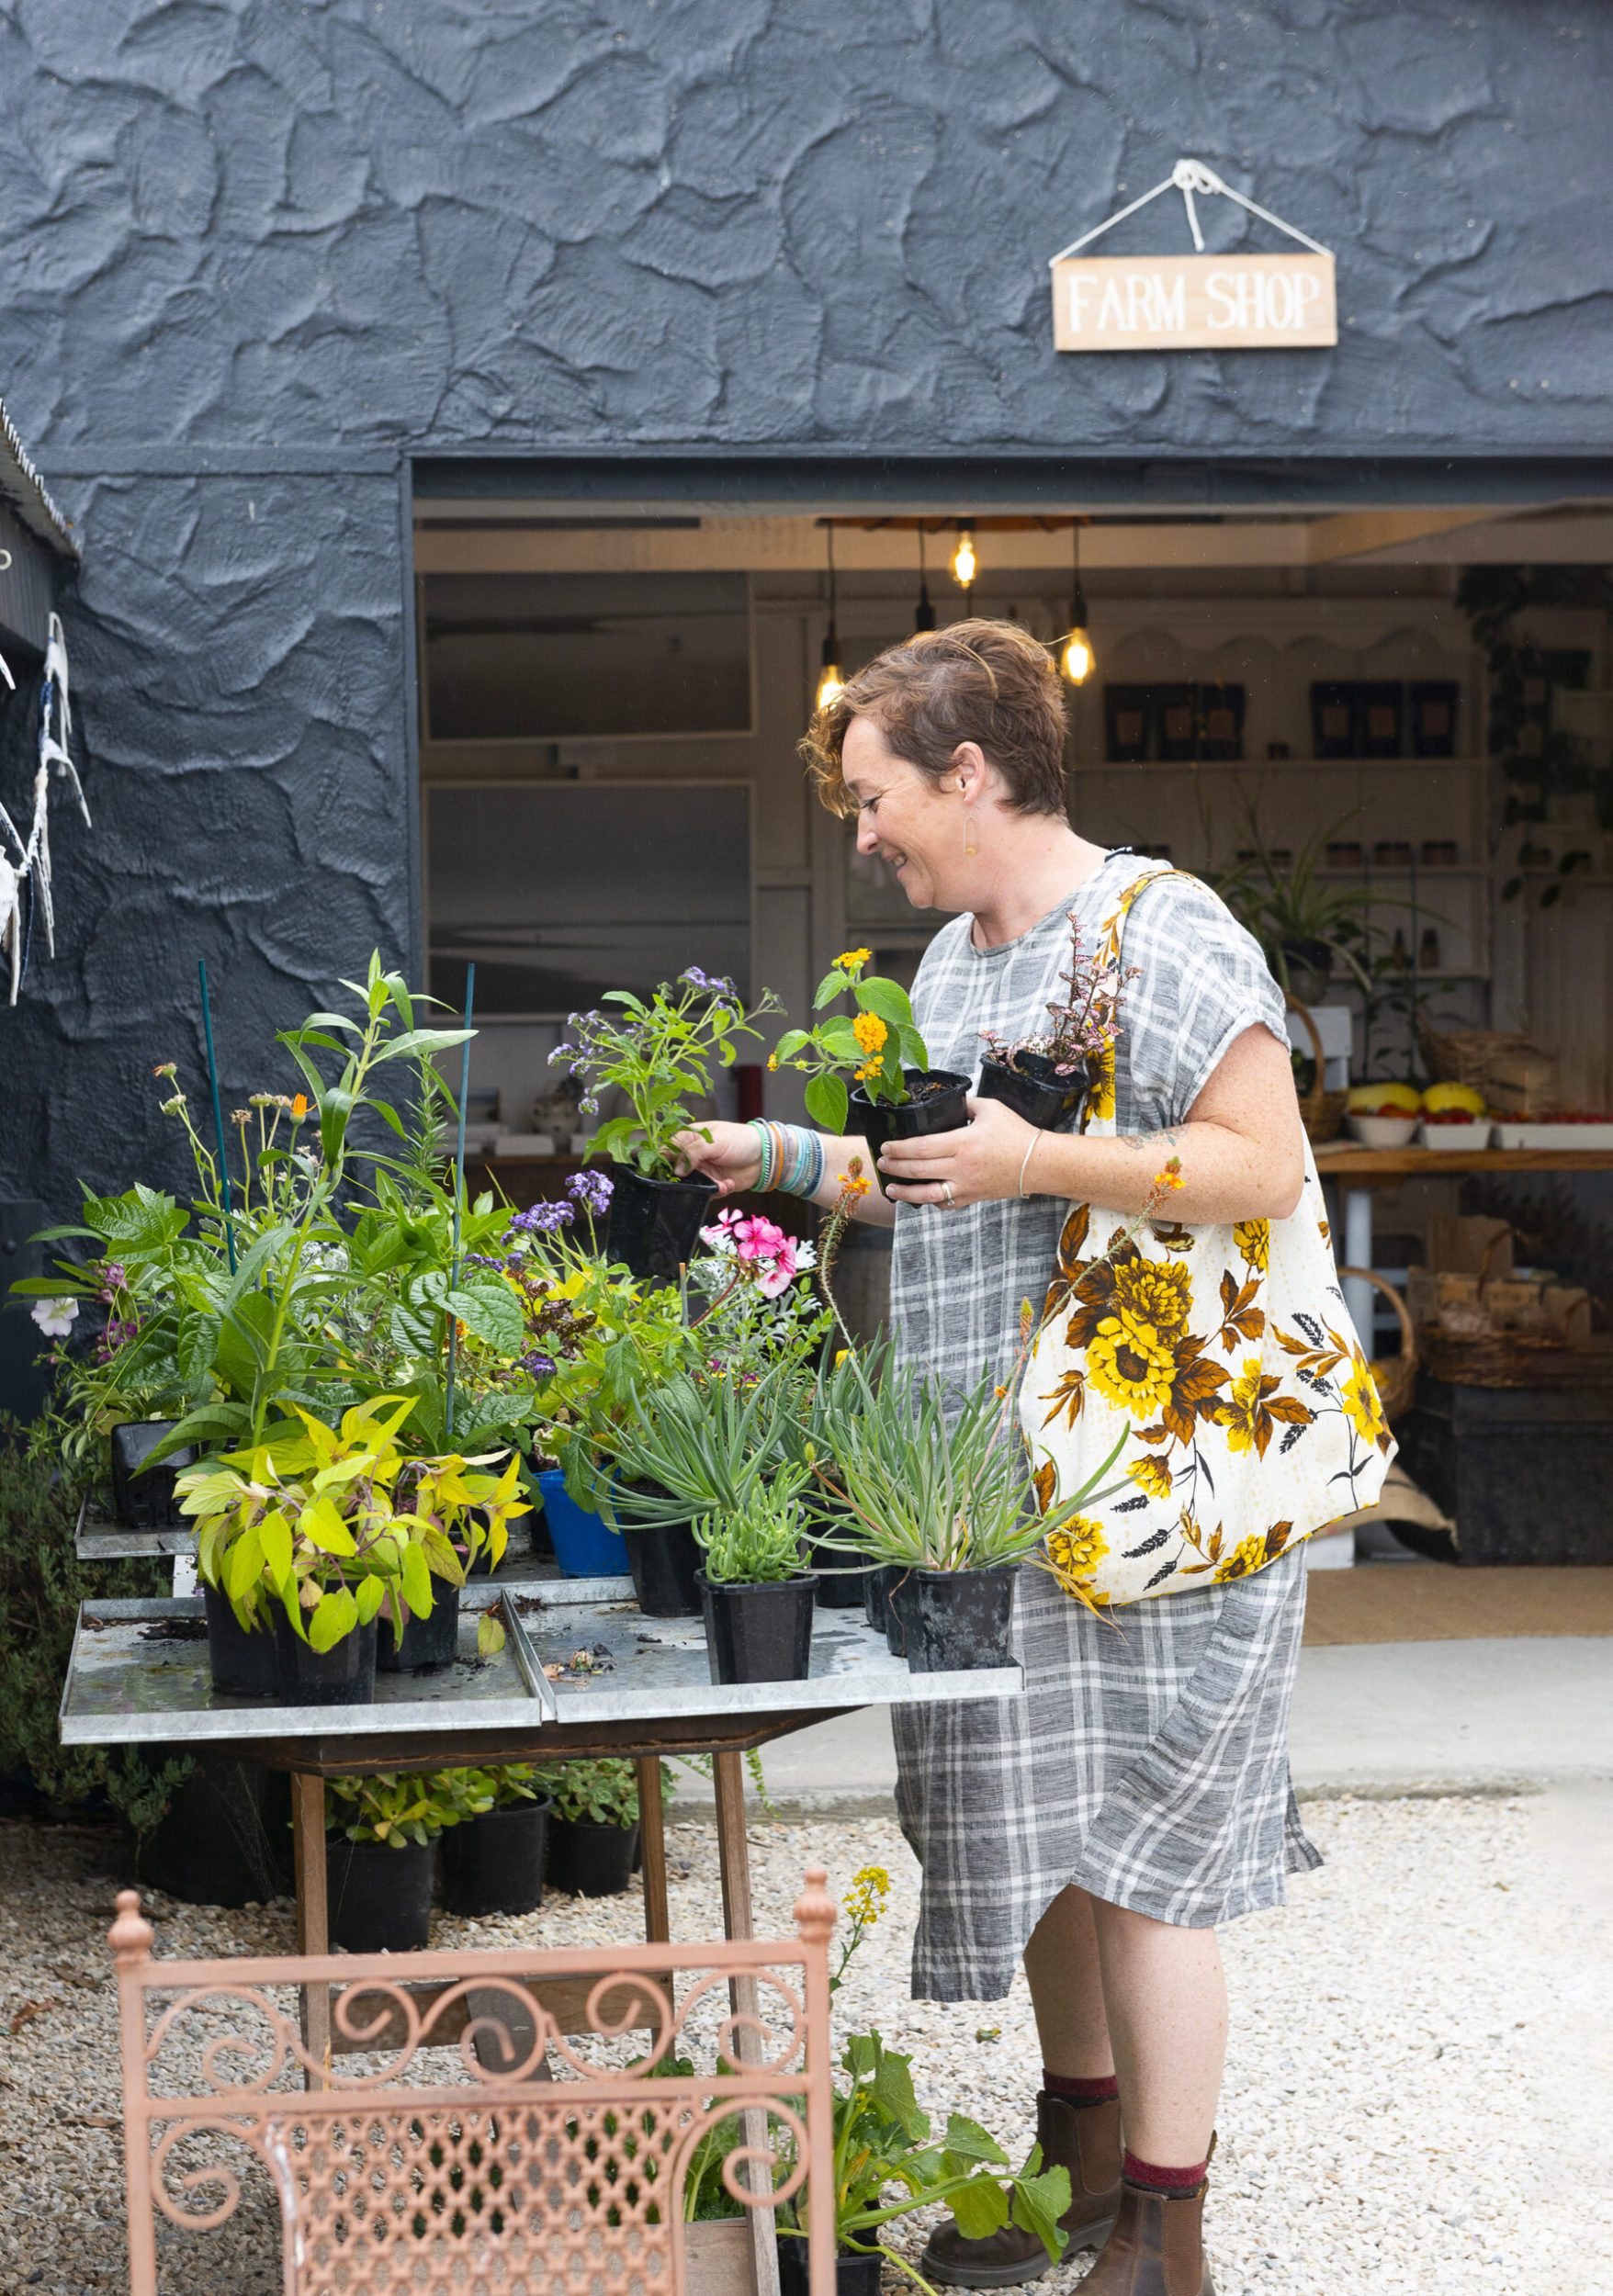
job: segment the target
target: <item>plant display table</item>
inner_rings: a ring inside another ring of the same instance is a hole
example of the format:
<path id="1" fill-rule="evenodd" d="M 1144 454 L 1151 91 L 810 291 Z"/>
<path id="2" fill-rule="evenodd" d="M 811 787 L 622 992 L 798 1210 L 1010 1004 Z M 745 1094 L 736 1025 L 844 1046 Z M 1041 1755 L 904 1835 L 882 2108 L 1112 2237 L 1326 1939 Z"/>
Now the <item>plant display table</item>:
<path id="1" fill-rule="evenodd" d="M 1371 1267 L 1374 1192 L 1411 1178 L 1450 1178 L 1476 1173 L 1559 1175 L 1613 1172 L 1613 1151 L 1572 1149 L 1441 1151 L 1417 1147 L 1380 1150 L 1328 1143 L 1314 1151 L 1318 1174 L 1324 1182 L 1336 1184 L 1342 1199 L 1337 1232 L 1342 1241 L 1341 1259 L 1350 1266 Z M 1352 1321 L 1364 1337 L 1371 1329 L 1372 1297 L 1370 1285 L 1360 1277 L 1345 1277 L 1343 1287 Z"/>

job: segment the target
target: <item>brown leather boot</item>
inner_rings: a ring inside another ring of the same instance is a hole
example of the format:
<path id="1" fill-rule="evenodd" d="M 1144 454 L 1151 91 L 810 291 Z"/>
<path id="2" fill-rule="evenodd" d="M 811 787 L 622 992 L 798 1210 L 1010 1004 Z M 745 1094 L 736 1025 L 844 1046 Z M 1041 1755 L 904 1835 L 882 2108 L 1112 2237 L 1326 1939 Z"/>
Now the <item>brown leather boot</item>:
<path id="1" fill-rule="evenodd" d="M 1069 2236 L 1066 2253 L 1101 2246 L 1114 2226 L 1121 2196 L 1121 2130 L 1119 2099 L 1077 2106 L 1043 2090 L 1037 2099 L 1038 2137 L 1045 2167 L 1062 2166 L 1069 2172 L 1072 2200 L 1059 2223 Z M 1011 2287 L 1038 2278 L 1055 2268 L 1040 2238 L 1011 2224 L 983 2239 L 966 2239 L 951 2220 L 931 2234 L 919 2266 L 925 2279 L 946 2285 L 988 2289 Z"/>
<path id="2" fill-rule="evenodd" d="M 1215 2296 L 1203 2250 L 1201 2223 L 1207 2180 L 1191 2192 L 1174 2196 L 1123 2183 L 1117 2221 L 1091 2271 L 1080 2284 L 1080 2296 Z"/>

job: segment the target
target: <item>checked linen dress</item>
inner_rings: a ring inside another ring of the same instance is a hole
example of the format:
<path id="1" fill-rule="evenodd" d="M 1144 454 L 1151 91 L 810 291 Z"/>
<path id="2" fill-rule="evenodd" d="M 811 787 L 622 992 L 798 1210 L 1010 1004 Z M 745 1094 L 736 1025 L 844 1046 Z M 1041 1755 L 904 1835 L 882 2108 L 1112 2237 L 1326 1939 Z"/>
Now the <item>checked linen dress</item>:
<path id="1" fill-rule="evenodd" d="M 1286 1872 L 1321 1863 L 1300 1824 L 1287 1771 L 1288 1713 L 1303 1626 L 1305 1559 L 1297 1548 L 1252 1576 L 1093 1615 L 1035 1567 L 1021 1574 L 1013 1633 L 1027 1681 L 1022 1699 L 896 1709 L 898 1816 L 924 1874 L 911 1975 L 914 1996 L 942 2001 L 1002 1998 L 1040 1916 L 1066 1885 L 1174 1924 L 1201 1928 L 1283 1901 Z M 1206 886 L 1174 874 L 1139 895 L 1125 926 L 1124 963 L 1115 1080 L 1117 1131 L 1147 1133 L 1179 1123 L 1235 1039 L 1261 1024 L 1288 1047 L 1282 1000 L 1258 946 Z M 1015 1363 L 1022 1300 L 1041 1311 L 1068 1202 L 1037 1196 L 944 1210 L 898 1206 L 893 1258 L 892 1323 L 900 1355 L 964 1390 L 988 1366 L 1005 1379 Z M 977 1074 L 983 1029 L 1020 1037 L 1039 1028 L 1067 959 L 1071 912 L 1088 951 L 1143 862 L 1114 852 L 1053 912 L 1015 942 L 977 951 L 967 915 L 945 925 L 926 951 L 912 992 L 932 1067 Z"/>

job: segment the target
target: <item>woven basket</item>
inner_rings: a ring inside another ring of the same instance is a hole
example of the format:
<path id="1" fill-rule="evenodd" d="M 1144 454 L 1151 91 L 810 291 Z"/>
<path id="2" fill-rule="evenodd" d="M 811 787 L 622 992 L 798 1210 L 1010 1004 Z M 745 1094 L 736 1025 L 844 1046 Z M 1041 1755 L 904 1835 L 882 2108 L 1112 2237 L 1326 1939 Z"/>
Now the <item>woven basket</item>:
<path id="1" fill-rule="evenodd" d="M 1429 1377 L 1445 1383 L 1487 1389 L 1596 1388 L 1613 1385 L 1613 1345 L 1577 1346 L 1550 1334 L 1497 1326 L 1455 1334 L 1438 1322 L 1424 1327 L 1421 1336 L 1424 1362 Z M 1516 1232 L 1502 1227 L 1488 1241 L 1482 1259 L 1474 1304 L 1476 1315 L 1483 1317 L 1494 1257 L 1501 1244 Z"/>
<path id="2" fill-rule="evenodd" d="M 1298 1015 L 1311 1041 L 1314 1074 L 1311 1087 L 1299 1097 L 1303 1127 L 1313 1145 L 1322 1144 L 1336 1138 L 1341 1126 L 1348 1097 L 1346 1090 L 1328 1090 L 1325 1085 L 1325 1062 L 1319 1032 L 1308 1008 L 1290 993 L 1285 992 L 1286 1009 Z"/>
<path id="3" fill-rule="evenodd" d="M 1415 1400 L 1420 1364 L 1418 1337 L 1403 1296 L 1394 1286 L 1372 1270 L 1345 1266 L 1337 1270 L 1341 1277 L 1356 1277 L 1370 1283 L 1392 1303 L 1401 1326 L 1402 1350 L 1399 1356 L 1372 1360 L 1370 1367 L 1385 1417 L 1393 1423 L 1407 1412 Z"/>
<path id="4" fill-rule="evenodd" d="M 1432 1080 L 1461 1083 L 1481 1093 L 1494 1109 L 1526 1114 L 1553 1105 L 1558 1096 L 1558 1062 L 1524 1035 L 1485 1030 L 1433 1031 L 1423 1014 L 1417 1017 L 1417 1040 L 1421 1056 Z"/>

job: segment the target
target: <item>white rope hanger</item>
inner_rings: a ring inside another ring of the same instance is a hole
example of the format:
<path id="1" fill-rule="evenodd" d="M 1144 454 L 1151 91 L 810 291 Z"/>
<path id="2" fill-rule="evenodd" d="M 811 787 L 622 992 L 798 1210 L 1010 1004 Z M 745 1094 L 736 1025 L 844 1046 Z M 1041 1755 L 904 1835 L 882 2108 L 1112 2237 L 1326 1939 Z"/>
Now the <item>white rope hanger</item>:
<path id="1" fill-rule="evenodd" d="M 1195 204 L 1195 196 L 1225 195 L 1250 213 L 1314 253 L 1325 256 L 1332 253 L 1313 238 L 1235 189 L 1201 161 L 1184 156 L 1177 161 L 1170 174 L 1140 197 L 1124 206 L 1050 259 L 1050 267 L 1078 253 L 1084 248 L 1166 192 L 1175 188 L 1181 193 L 1196 252 L 1206 251 Z"/>

